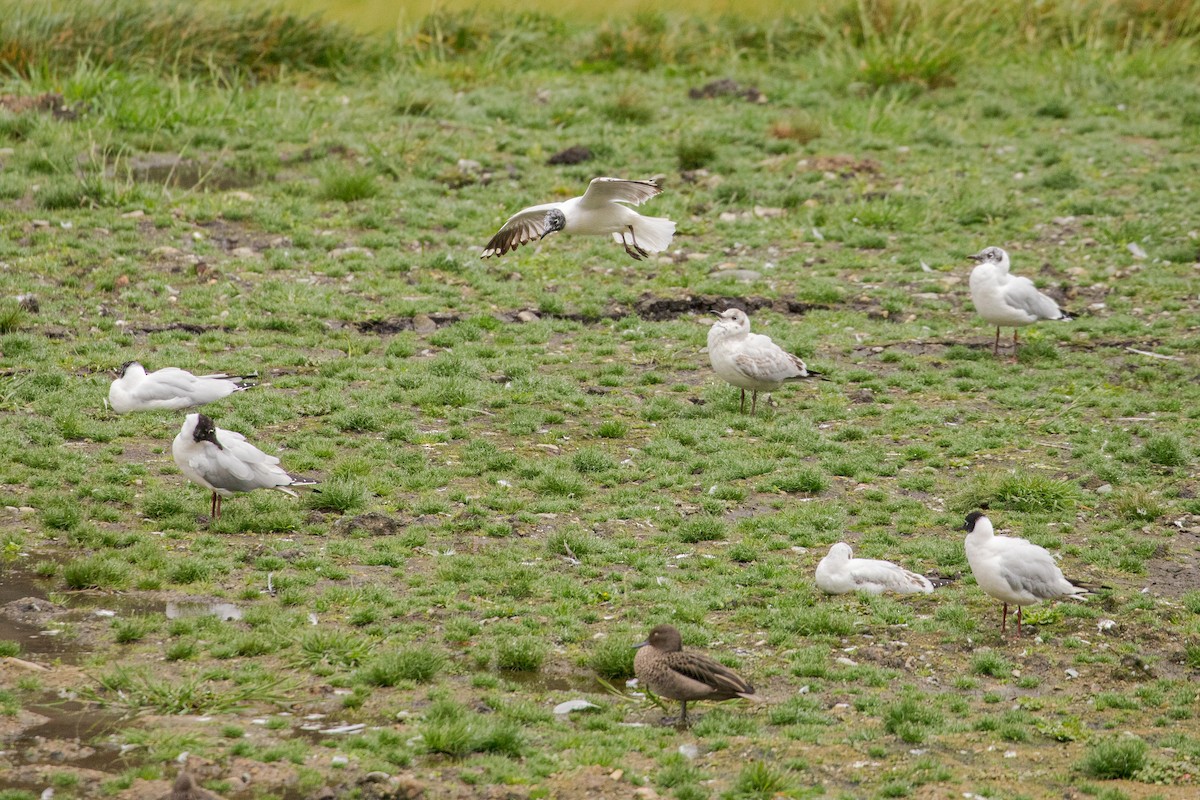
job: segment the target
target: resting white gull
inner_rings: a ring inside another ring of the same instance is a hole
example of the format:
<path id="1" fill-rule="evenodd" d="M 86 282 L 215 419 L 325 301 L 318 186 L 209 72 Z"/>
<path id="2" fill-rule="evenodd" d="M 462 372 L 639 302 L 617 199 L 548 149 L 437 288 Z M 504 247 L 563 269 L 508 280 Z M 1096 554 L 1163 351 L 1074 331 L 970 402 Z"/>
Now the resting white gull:
<path id="1" fill-rule="evenodd" d="M 1038 291 L 1030 279 L 1009 274 L 1010 265 L 1008 253 L 998 247 L 990 247 L 968 257 L 979 263 L 970 273 L 969 284 L 971 296 L 977 312 L 984 320 L 997 327 L 993 354 L 998 354 L 1000 327 L 1013 327 L 1013 354 L 1015 358 L 1018 344 L 1018 328 L 1042 320 L 1071 321 L 1052 298 Z"/>
<path id="2" fill-rule="evenodd" d="M 291 476 L 279 466 L 280 459 L 263 452 L 248 442 L 242 434 L 216 427 L 212 420 L 203 414 L 188 414 L 182 427 L 172 443 L 172 453 L 176 463 L 187 478 L 212 492 L 211 518 L 220 518 L 222 498 L 262 488 L 276 489 L 292 496 L 298 496 L 288 487 L 310 485 L 316 482 Z"/>
<path id="3" fill-rule="evenodd" d="M 1002 634 L 1005 630 L 1009 604 L 1017 605 L 1017 636 L 1021 635 L 1022 607 L 1048 600 L 1066 597 L 1079 598 L 1088 593 L 1088 587 L 1075 584 L 1066 579 L 1050 553 L 1045 549 L 1022 538 L 995 535 L 991 521 L 979 511 L 967 515 L 964 530 L 968 531 L 965 541 L 967 560 L 979 586 L 985 593 L 1003 603 Z"/>
<path id="4" fill-rule="evenodd" d="M 872 559 L 853 558 L 851 547 L 842 541 L 831 547 L 829 552 L 817 566 L 815 575 L 817 587 L 829 594 L 841 594 L 860 592 L 877 595 L 887 592 L 902 594 L 931 593 L 934 587 L 931 581 L 922 575 L 909 571 L 889 561 Z"/>
<path id="5" fill-rule="evenodd" d="M 762 391 L 773 391 L 787 382 L 820 376 L 817 372 L 808 370 L 801 359 L 785 351 L 765 335 L 750 333 L 750 318 L 740 309 L 732 308 L 718 314 L 718 321 L 713 324 L 708 333 L 707 346 L 711 364 L 717 376 L 742 390 L 740 410 L 744 412 L 745 390 L 752 390 L 752 415 L 756 413 L 757 392 Z"/>
<path id="6" fill-rule="evenodd" d="M 178 410 L 203 405 L 250 387 L 245 381 L 258 375 L 232 376 L 222 373 L 198 376 L 179 368 L 167 367 L 148 374 L 138 361 L 129 361 L 122 366 L 119 377 L 110 384 L 108 404 L 118 415 L 133 411 Z"/>
<path id="7" fill-rule="evenodd" d="M 599 177 L 592 180 L 584 194 L 567 200 L 528 207 L 514 214 L 489 241 L 481 254 L 481 258 L 503 255 L 523 244 L 543 238 L 553 232 L 582 235 L 611 235 L 615 241 L 623 245 L 626 253 L 637 261 L 668 248 L 675 230 L 675 223 L 668 219 L 643 216 L 625 204 L 639 205 L 663 191 L 655 180 L 627 180 L 609 177 Z"/>

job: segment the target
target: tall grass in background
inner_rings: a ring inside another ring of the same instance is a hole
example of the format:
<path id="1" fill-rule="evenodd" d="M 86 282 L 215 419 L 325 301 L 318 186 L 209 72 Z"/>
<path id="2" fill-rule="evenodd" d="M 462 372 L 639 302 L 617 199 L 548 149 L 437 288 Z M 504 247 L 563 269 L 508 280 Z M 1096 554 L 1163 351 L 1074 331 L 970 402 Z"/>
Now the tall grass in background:
<path id="1" fill-rule="evenodd" d="M 360 33 L 316 15 L 288 10 L 287 4 L 267 7 L 185 3 L 180 0 L 98 0 L 43 2 L 0 0 L 0 67 L 18 75 L 73 68 L 80 61 L 126 69 L 144 68 L 188 75 L 246 76 L 266 80 L 287 72 L 326 72 L 478 57 L 491 66 L 590 69 L 677 67 L 709 68 L 735 60 L 780 60 L 822 48 L 835 56 L 853 53 L 867 84 L 912 83 L 932 88 L 953 83 L 956 71 L 967 61 L 992 57 L 1006 48 L 1127 50 L 1149 44 L 1195 43 L 1200 36 L 1200 0 L 923 0 L 798 0 L 788 3 L 751 3 L 744 14 L 646 11 L 616 14 L 611 7 L 570 1 L 541 4 L 546 10 L 507 11 L 503 3 L 472 2 L 467 10 L 439 10 L 383 33 Z M 294 0 L 310 9 L 316 0 Z"/>

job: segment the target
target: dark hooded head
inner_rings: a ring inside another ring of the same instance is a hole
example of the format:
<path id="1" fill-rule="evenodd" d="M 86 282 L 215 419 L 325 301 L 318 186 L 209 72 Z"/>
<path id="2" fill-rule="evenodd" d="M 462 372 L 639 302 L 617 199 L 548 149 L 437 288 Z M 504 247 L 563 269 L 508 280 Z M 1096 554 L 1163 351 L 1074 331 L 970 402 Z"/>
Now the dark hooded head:
<path id="1" fill-rule="evenodd" d="M 968 256 L 969 259 L 981 263 L 987 262 L 988 263 L 999 264 L 1003 258 L 1003 252 L 1000 248 L 994 247 L 988 247 L 978 253 Z"/>
<path id="2" fill-rule="evenodd" d="M 979 511 L 973 511 L 967 515 L 963 529 L 972 533 L 978 520 L 985 515 Z"/>
<path id="3" fill-rule="evenodd" d="M 539 238 L 543 238 L 551 233 L 564 230 L 565 224 L 565 216 L 561 210 L 555 208 L 547 212 L 543 225 L 544 231 Z"/>
<path id="4" fill-rule="evenodd" d="M 119 372 L 119 377 L 124 378 L 129 368 L 139 362 L 133 361 L 127 361 L 120 367 Z"/>
<path id="5" fill-rule="evenodd" d="M 224 449 L 222 445 L 218 442 L 216 435 L 216 427 L 214 423 L 210 418 L 203 414 L 197 414 L 197 422 L 193 434 L 194 441 L 198 443 L 205 441 L 211 442 L 220 449 Z"/>

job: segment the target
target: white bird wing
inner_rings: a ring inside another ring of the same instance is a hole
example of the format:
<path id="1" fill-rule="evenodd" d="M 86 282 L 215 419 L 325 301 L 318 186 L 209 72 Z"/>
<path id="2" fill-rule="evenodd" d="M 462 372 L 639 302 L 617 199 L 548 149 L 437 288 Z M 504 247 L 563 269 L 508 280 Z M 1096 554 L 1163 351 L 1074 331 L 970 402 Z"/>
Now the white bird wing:
<path id="1" fill-rule="evenodd" d="M 294 495 L 291 491 L 285 488 L 293 482 L 293 478 L 279 466 L 279 458 L 265 453 L 245 440 L 241 434 L 218 428 L 215 435 L 223 449 L 218 449 L 209 444 L 203 447 L 207 461 L 203 465 L 205 478 L 216 488 L 239 492 L 245 492 L 260 488 L 275 488 Z"/>
<path id="2" fill-rule="evenodd" d="M 525 208 L 511 216 L 500 229 L 488 242 L 481 254 L 481 258 L 502 255 L 524 244 L 541 238 L 546 233 L 545 224 L 546 214 L 552 209 L 559 207 L 561 203 L 548 203 Z"/>
<path id="3" fill-rule="evenodd" d="M 1051 298 L 1040 292 L 1029 278 L 1014 275 L 1002 288 L 1002 297 L 1005 304 L 1013 308 L 1026 313 L 1038 319 L 1057 319 L 1063 315 L 1057 303 Z"/>
<path id="4" fill-rule="evenodd" d="M 607 177 L 599 177 L 592 180 L 584 194 L 580 199 L 580 208 L 598 208 L 613 202 L 622 202 L 639 205 L 662 192 L 661 187 L 652 180 L 629 180 Z"/>
<path id="5" fill-rule="evenodd" d="M 932 584 L 923 576 L 905 569 L 891 562 L 873 559 L 852 559 L 849 563 L 849 571 L 856 585 L 863 586 L 878 586 L 881 590 L 904 594 L 919 593 L 928 593 L 932 591 Z"/>
<path id="6" fill-rule="evenodd" d="M 802 360 L 786 352 L 768 337 L 758 334 L 749 334 L 733 360 L 740 372 L 753 379 L 769 382 L 781 382 L 789 379 L 807 376 L 806 366 Z"/>

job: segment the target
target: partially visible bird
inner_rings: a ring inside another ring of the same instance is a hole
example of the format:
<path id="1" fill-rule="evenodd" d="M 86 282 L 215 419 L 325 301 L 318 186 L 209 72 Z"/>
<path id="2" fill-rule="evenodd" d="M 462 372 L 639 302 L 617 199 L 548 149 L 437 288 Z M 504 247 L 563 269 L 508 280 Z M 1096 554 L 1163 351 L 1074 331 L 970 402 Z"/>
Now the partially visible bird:
<path id="1" fill-rule="evenodd" d="M 733 308 L 717 313 L 718 319 L 708 331 L 707 348 L 711 364 L 718 377 L 741 389 L 740 411 L 744 412 L 745 390 L 752 390 L 752 415 L 756 414 L 757 392 L 762 391 L 774 391 L 787 382 L 821 376 L 818 372 L 808 370 L 803 360 L 785 351 L 767 336 L 750 332 L 750 318 L 740 309 Z"/>
<path id="2" fill-rule="evenodd" d="M 159 800 L 223 800 L 220 796 L 199 786 L 187 770 L 181 770 L 178 775 L 170 792 L 162 796 Z"/>
<path id="3" fill-rule="evenodd" d="M 842 594 L 859 591 L 874 595 L 890 592 L 900 594 L 932 593 L 934 587 L 931 581 L 924 576 L 905 569 L 889 561 L 871 559 L 853 558 L 851 547 L 842 541 L 833 545 L 817 566 L 815 576 L 817 587 L 829 594 Z"/>
<path id="4" fill-rule="evenodd" d="M 1090 588 L 1066 579 L 1050 553 L 1045 549 L 1022 538 L 995 535 L 992 523 L 982 512 L 974 511 L 967 515 L 963 530 L 969 531 L 965 541 L 967 560 L 979 586 L 985 593 L 1003 603 L 1002 634 L 1005 630 L 1009 603 L 1017 606 L 1017 636 L 1021 635 L 1022 607 L 1048 600 L 1066 597 L 1079 598 L 1088 593 Z"/>
<path id="5" fill-rule="evenodd" d="M 682 639 L 677 629 L 667 623 L 654 626 L 646 640 L 633 646 L 639 650 L 634 659 L 634 670 L 637 678 L 659 696 L 681 702 L 680 724 L 687 725 L 687 702 L 699 700 L 722 700 L 742 698 L 756 702 L 762 701 L 750 684 L 731 670 L 704 654 L 682 651 Z"/>
<path id="6" fill-rule="evenodd" d="M 660 193 L 662 189 L 655 180 L 630 180 L 608 177 L 599 177 L 592 180 L 584 194 L 567 200 L 528 207 L 514 214 L 489 241 L 481 254 L 481 258 L 503 255 L 523 244 L 540 239 L 556 231 L 581 235 L 612 235 L 615 241 L 623 245 L 627 254 L 636 260 L 667 249 L 675 231 L 675 223 L 669 219 L 643 216 L 625 204 L 639 205 Z"/>
<path id="7" fill-rule="evenodd" d="M 133 411 L 164 410 L 179 410 L 209 403 L 250 387 L 245 381 L 256 378 L 258 374 L 233 376 L 222 373 L 199 376 L 178 368 L 167 367 L 148 374 L 138 361 L 129 361 L 122 366 L 119 377 L 110 384 L 108 399 L 109 406 L 119 415 Z"/>
<path id="8" fill-rule="evenodd" d="M 1018 345 L 1018 328 L 1042 320 L 1071 321 L 1071 317 L 1064 313 L 1053 299 L 1037 290 L 1030 278 L 1009 275 L 1010 263 L 1008 254 L 1000 247 L 989 247 L 968 257 L 977 262 L 970 275 L 969 282 L 970 293 L 977 312 L 984 320 L 997 328 L 993 355 L 998 355 L 1000 327 L 1013 327 L 1013 355 L 1015 359 Z"/>
<path id="9" fill-rule="evenodd" d="M 293 477 L 279 467 L 280 459 L 263 452 L 248 442 L 242 434 L 216 427 L 212 420 L 203 414 L 188 414 L 182 427 L 172 443 L 172 451 L 175 462 L 187 478 L 212 492 L 211 519 L 220 518 L 222 499 L 238 492 L 247 492 L 262 488 L 276 489 L 292 496 L 298 496 L 288 487 L 310 485 L 316 482 Z"/>

